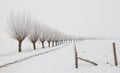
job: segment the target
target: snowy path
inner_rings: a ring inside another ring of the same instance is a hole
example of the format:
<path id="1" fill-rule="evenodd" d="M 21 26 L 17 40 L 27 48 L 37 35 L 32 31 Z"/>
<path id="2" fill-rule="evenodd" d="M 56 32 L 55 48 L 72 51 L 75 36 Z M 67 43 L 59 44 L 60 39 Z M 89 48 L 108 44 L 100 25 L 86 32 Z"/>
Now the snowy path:
<path id="1" fill-rule="evenodd" d="M 3 56 L 0 57 L 0 73 L 12 73 L 17 70 L 14 69 L 20 68 L 28 63 L 29 59 L 31 59 L 40 55 L 47 54 L 54 51 L 61 49 L 64 47 L 68 46 L 70 44 L 62 44 L 62 45 L 49 48 L 41 49 L 42 50 L 39 49 L 35 51 L 31 51 L 19 53 L 15 54 L 17 53 L 14 54 Z"/>
<path id="2" fill-rule="evenodd" d="M 83 51 L 85 51 L 85 49 L 87 49 L 86 50 L 88 54 L 89 55 L 85 55 L 84 53 L 79 54 L 79 56 L 83 56 L 81 57 L 86 58 L 94 61 L 98 63 L 98 66 L 95 66 L 88 63 L 84 62 L 80 60 L 79 61 L 79 68 L 77 69 L 74 68 L 74 53 L 73 44 L 70 45 L 59 50 L 49 53 L 45 55 L 40 56 L 35 58 L 30 61 L 29 61 L 28 65 L 27 65 L 18 71 L 14 73 L 42 73 L 40 72 L 45 73 L 89 73 L 87 72 L 92 73 L 118 73 L 120 72 L 120 68 L 119 66 L 117 67 L 114 66 L 109 64 L 102 63 L 102 61 L 104 62 L 104 60 L 101 60 L 102 58 L 104 59 L 104 57 L 100 57 L 105 55 L 102 52 L 104 48 L 104 47 L 103 45 L 103 49 L 99 50 L 97 50 L 101 48 L 101 47 L 97 49 L 95 48 L 97 47 L 98 47 L 101 42 L 105 42 L 103 41 L 98 41 L 98 43 L 96 43 L 96 41 L 89 41 L 92 42 L 88 44 L 86 41 L 85 40 L 85 44 L 84 42 L 77 43 L 77 48 L 79 53 L 82 52 L 81 48 L 83 48 L 82 45 L 83 45 L 87 44 L 86 48 L 85 48 L 85 46 Z M 95 47 L 93 44 L 94 48 L 93 52 L 92 50 L 92 44 L 95 42 L 96 44 L 97 46 Z M 92 58 L 87 58 L 87 56 L 90 57 Z M 100 52 L 101 53 L 96 53 L 96 52 Z M 105 45 L 107 45 L 106 43 Z M 91 48 L 89 48 L 90 46 Z"/>
<path id="3" fill-rule="evenodd" d="M 37 57 L 35 57 L 35 58 L 28 61 L 28 65 L 24 66 L 23 68 L 16 72 L 14 73 L 71 73 L 69 72 L 73 73 L 72 71 L 74 68 L 74 59 L 73 54 L 74 56 L 73 52 L 74 54 L 73 49 L 73 45 L 71 45 L 63 48 L 50 53 Z"/>
<path id="4" fill-rule="evenodd" d="M 41 49 L 38 50 L 26 52 L 23 52 L 10 55 L 5 56 L 1 56 L 0 59 L 0 68 L 5 67 L 12 64 L 19 62 L 21 62 L 30 58 L 37 56 L 42 55 L 47 53 L 61 48 L 67 46 L 67 44 L 65 44 L 58 46 L 44 49 L 40 50 Z"/>
<path id="5" fill-rule="evenodd" d="M 73 46 L 74 48 L 73 44 L 71 44 L 58 50 L 50 52 L 46 54 L 35 57 L 18 64 L 15 64 L 11 69 L 9 68 L 8 72 L 4 72 L 1 68 L 0 72 L 1 71 L 0 73 L 119 73 L 120 71 L 120 66 L 116 67 L 112 64 L 112 62 L 113 58 L 111 57 L 109 58 L 111 59 L 107 59 L 108 62 L 110 62 L 110 64 L 106 64 L 106 58 L 105 59 L 106 55 L 108 57 L 113 55 L 108 55 L 111 54 L 111 50 L 107 51 L 107 53 L 104 53 L 105 50 L 111 49 L 110 47 L 111 43 L 110 41 L 106 42 L 107 43 L 104 45 L 103 44 L 105 43 L 102 42 L 105 42 L 105 41 L 82 41 L 84 42 L 80 42 L 75 45 L 77 45 L 77 49 L 79 53 L 78 55 L 83 58 L 91 60 L 96 62 L 97 64 L 98 62 L 98 66 L 95 66 L 88 63 L 84 62 L 80 60 L 79 61 L 79 68 L 77 69 L 75 69 L 74 64 L 74 51 Z M 108 48 L 105 48 L 107 44 Z M 99 46 L 103 45 L 102 47 Z M 101 43 L 102 43 L 103 43 L 102 45 Z M 6 70 L 5 68 L 4 70 Z"/>

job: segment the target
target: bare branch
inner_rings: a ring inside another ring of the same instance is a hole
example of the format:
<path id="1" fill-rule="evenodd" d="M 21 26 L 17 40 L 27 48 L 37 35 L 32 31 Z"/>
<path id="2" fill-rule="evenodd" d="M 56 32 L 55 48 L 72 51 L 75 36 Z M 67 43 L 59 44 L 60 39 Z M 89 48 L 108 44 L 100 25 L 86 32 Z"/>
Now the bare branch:
<path id="1" fill-rule="evenodd" d="M 29 15 L 21 14 L 16 14 L 18 15 L 11 14 L 8 22 L 9 25 L 8 25 L 10 29 L 10 33 L 9 33 L 13 39 L 14 39 L 18 40 L 19 44 L 18 46 L 19 48 L 19 52 L 21 52 L 20 48 L 21 50 L 22 41 L 25 39 L 29 32 L 30 16 Z"/>
<path id="2" fill-rule="evenodd" d="M 41 31 L 40 23 L 36 21 L 32 21 L 31 24 L 31 30 L 28 36 L 29 39 L 33 44 L 34 51 L 36 48 L 35 43 L 36 43 L 40 35 Z"/>

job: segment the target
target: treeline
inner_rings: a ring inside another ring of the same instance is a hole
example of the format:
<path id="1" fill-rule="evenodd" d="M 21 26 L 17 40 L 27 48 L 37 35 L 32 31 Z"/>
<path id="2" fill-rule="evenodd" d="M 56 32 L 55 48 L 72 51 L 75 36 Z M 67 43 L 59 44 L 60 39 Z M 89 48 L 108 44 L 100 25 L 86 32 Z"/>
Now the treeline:
<path id="1" fill-rule="evenodd" d="M 46 40 L 48 43 L 48 47 L 52 46 L 56 46 L 69 41 L 70 42 L 72 42 L 74 40 L 82 40 L 77 37 L 70 36 L 65 34 L 61 32 L 50 28 L 42 24 L 38 21 L 31 18 L 30 15 L 26 14 L 11 14 L 8 20 L 8 27 L 10 28 L 9 33 L 12 38 L 18 41 L 18 52 L 22 52 L 22 47 L 21 49 L 22 43 L 26 37 L 27 38 L 28 38 L 33 45 L 33 49 L 36 50 L 36 42 L 39 41 L 41 42 L 42 46 L 42 48 L 45 48 L 44 43 Z"/>

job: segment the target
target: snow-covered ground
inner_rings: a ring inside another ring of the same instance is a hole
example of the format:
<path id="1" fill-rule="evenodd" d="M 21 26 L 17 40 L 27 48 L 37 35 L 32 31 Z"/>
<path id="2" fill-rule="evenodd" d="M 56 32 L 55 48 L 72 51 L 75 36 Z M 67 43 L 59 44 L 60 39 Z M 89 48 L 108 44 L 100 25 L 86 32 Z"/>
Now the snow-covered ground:
<path id="1" fill-rule="evenodd" d="M 18 41 L 11 38 L 6 38 L 8 39 L 0 39 L 0 56 L 4 56 L 14 54 L 19 52 L 16 51 L 18 51 L 17 47 L 18 49 Z M 22 51 L 26 52 L 27 50 L 27 52 L 32 51 L 33 51 L 32 43 L 26 38 L 23 42 L 22 45 Z M 37 49 L 42 49 L 41 43 L 39 41 L 36 43 Z M 45 46 L 47 47 L 47 42 L 45 42 L 46 44 Z"/>
<path id="2" fill-rule="evenodd" d="M 5 55 L 0 57 L 0 67 L 4 67 L 11 64 L 12 63 L 13 64 L 14 63 L 23 61 L 32 57 L 33 57 L 44 54 L 45 53 L 47 53 L 58 49 L 63 47 L 67 45 L 68 44 L 64 44 L 59 46 L 42 49 L 40 49 L 33 51 L 27 51 L 26 53 L 26 51 L 19 53 L 14 53 L 9 55 Z"/>
<path id="3" fill-rule="evenodd" d="M 10 41 L 10 39 L 8 40 L 2 40 L 1 44 L 2 42 L 2 45 L 1 46 L 5 48 L 6 47 L 6 49 L 1 48 L 0 63 L 0 67 L 3 67 L 8 65 L 12 63 L 12 64 L 18 62 L 22 61 L 35 56 L 38 55 L 39 55 L 52 51 L 56 50 L 63 47 L 67 45 L 68 44 L 63 44 L 59 46 L 52 47 L 48 48 L 50 47 L 46 47 L 44 49 L 40 48 L 37 48 L 37 50 L 33 50 L 32 47 L 32 45 L 30 49 L 30 47 L 26 48 L 24 48 L 24 47 L 28 47 L 24 45 L 22 46 L 24 46 L 23 49 L 23 52 L 19 53 L 17 51 L 17 46 L 15 51 L 15 47 L 10 48 L 8 48 L 12 46 L 16 46 L 15 43 L 18 43 L 14 41 L 16 40 L 10 42 L 13 42 L 11 45 L 9 41 Z M 29 43 L 28 41 L 27 43 Z M 45 45 L 47 46 L 47 44 Z M 7 46 L 5 46 L 6 44 Z M 38 43 L 37 44 L 38 46 Z"/>
<path id="4" fill-rule="evenodd" d="M 78 56 L 83 58 L 86 59 L 96 62 L 99 65 L 95 66 L 93 65 L 83 61 L 79 60 L 79 68 L 77 69 L 75 69 L 74 62 L 74 44 L 71 44 L 58 50 L 50 52 L 49 53 L 38 56 L 25 61 L 11 65 L 12 66 L 7 66 L 3 68 L 0 68 L 0 73 L 119 73 L 120 71 L 120 41 L 108 40 L 86 40 L 84 41 L 83 41 L 76 43 L 77 50 L 78 52 Z M 116 42 L 117 51 L 118 57 L 119 66 L 115 67 L 114 64 L 113 51 L 112 46 L 112 42 Z M 30 51 L 29 51 L 25 53 L 32 52 Z M 2 57 L 5 55 L 1 56 Z M 50 49 L 49 47 L 48 49 Z"/>

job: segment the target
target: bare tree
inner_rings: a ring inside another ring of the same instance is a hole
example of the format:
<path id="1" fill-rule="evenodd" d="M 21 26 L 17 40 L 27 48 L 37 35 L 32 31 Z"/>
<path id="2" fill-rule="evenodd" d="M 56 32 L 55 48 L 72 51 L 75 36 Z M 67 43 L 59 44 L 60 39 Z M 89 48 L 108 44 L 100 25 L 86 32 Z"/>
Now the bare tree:
<path id="1" fill-rule="evenodd" d="M 55 37 L 56 33 L 55 35 L 56 31 L 57 30 L 52 30 L 51 33 L 51 38 L 52 46 L 55 46 L 55 41 L 56 35 Z"/>
<path id="2" fill-rule="evenodd" d="M 49 35 L 47 39 L 48 45 L 49 48 L 50 46 L 51 40 L 51 36 Z"/>
<path id="3" fill-rule="evenodd" d="M 46 33 L 46 40 L 48 43 L 48 47 L 50 47 L 50 45 L 52 38 L 51 32 L 52 34 L 52 32 L 50 28 L 47 28 Z"/>
<path id="4" fill-rule="evenodd" d="M 42 48 L 45 48 L 44 43 L 45 42 L 47 37 L 46 32 L 46 27 L 44 26 L 40 27 L 42 28 L 39 38 L 39 39 L 42 44 Z"/>
<path id="5" fill-rule="evenodd" d="M 54 37 L 55 35 L 54 39 L 56 47 L 58 45 L 60 45 L 58 43 L 62 34 L 58 31 L 56 31 Z"/>
<path id="6" fill-rule="evenodd" d="M 51 38 L 52 46 L 53 46 L 57 45 L 55 46 L 59 45 L 60 41 L 61 39 L 62 41 L 62 36 L 63 34 L 61 32 L 54 30 L 51 32 Z"/>
<path id="7" fill-rule="evenodd" d="M 40 34 L 40 28 L 41 30 L 40 25 L 40 23 L 36 21 L 32 21 L 31 24 L 31 30 L 28 36 L 29 40 L 32 42 L 34 50 L 36 50 L 36 43 L 38 39 Z"/>
<path id="8" fill-rule="evenodd" d="M 29 29 L 30 19 L 29 15 L 21 14 L 16 14 L 18 15 L 12 14 L 10 16 L 10 20 L 9 18 L 8 23 L 10 25 L 8 25 L 10 29 L 10 33 L 9 33 L 13 39 L 19 40 L 18 41 L 18 52 L 21 52 L 22 51 L 21 48 L 22 43 L 24 39 L 25 39 L 29 32 Z"/>

